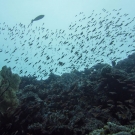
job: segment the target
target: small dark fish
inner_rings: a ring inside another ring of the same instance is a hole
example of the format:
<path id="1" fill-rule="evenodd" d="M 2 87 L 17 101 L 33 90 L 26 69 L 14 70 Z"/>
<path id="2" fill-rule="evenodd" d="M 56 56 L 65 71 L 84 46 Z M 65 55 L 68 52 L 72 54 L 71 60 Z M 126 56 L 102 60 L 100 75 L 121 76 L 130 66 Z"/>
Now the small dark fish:
<path id="1" fill-rule="evenodd" d="M 33 21 L 36 21 L 41 19 L 45 16 L 44 15 L 40 15 L 38 16 L 34 19 L 32 19 L 31 23 L 33 23 Z"/>

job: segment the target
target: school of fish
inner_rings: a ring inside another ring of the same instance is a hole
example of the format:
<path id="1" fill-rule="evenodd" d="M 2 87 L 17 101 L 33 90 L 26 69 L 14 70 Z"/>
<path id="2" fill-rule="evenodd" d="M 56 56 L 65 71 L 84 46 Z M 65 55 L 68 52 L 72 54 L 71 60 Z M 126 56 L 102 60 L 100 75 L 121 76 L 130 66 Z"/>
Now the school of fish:
<path id="1" fill-rule="evenodd" d="M 36 76 L 41 79 L 46 78 L 50 73 L 54 73 L 60 75 L 66 72 L 70 72 L 74 70 L 82 70 L 90 67 L 97 63 L 110 63 L 113 61 L 117 62 L 124 57 L 135 52 L 135 27 L 134 23 L 135 21 L 135 17 L 133 18 L 129 17 L 129 14 L 125 14 L 121 13 L 122 9 L 115 9 L 111 12 L 107 11 L 106 9 L 102 9 L 101 13 L 97 13 L 93 10 L 88 17 L 82 12 L 76 15 L 75 16 L 75 21 L 70 23 L 67 30 L 60 29 L 52 30 L 46 28 L 44 21 L 42 26 L 36 26 L 34 29 L 32 25 L 27 26 L 21 23 L 17 24 L 12 27 L 8 26 L 5 22 L 0 23 L 0 53 L 2 66 L 6 65 L 10 67 L 14 73 L 17 73 L 21 76 Z M 44 15 L 37 17 L 43 19 Z"/>

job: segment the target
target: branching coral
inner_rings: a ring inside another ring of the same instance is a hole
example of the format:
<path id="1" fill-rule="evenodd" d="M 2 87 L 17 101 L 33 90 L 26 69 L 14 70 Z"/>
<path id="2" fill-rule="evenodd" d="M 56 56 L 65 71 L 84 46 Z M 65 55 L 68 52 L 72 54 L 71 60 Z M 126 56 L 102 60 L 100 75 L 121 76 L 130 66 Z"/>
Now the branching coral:
<path id="1" fill-rule="evenodd" d="M 103 128 L 99 129 L 97 129 L 89 133 L 88 135 L 134 135 L 135 131 L 134 133 L 134 127 L 132 128 L 125 125 L 126 126 L 119 125 L 109 122 L 107 122 L 107 126 L 106 124 Z"/>

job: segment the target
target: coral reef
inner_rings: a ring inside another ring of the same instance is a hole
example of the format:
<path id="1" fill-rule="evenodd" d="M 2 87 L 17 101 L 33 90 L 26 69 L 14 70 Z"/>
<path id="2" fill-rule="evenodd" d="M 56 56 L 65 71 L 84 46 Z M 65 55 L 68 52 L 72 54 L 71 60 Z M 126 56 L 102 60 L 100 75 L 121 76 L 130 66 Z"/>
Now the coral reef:
<path id="1" fill-rule="evenodd" d="M 11 115 L 7 117 L 10 108 L 5 109 L 3 112 L 6 115 L 0 115 L 0 134 L 12 134 L 21 135 L 25 134 L 40 135 L 54 135 L 58 134 L 65 135 L 127 135 L 135 135 L 135 87 L 134 74 L 133 70 L 128 70 L 132 72 L 130 72 L 117 68 L 117 65 L 113 67 L 107 64 L 98 64 L 88 69 L 83 70 L 85 71 L 80 71 L 75 70 L 70 73 L 66 73 L 60 76 L 51 73 L 48 79 L 44 80 L 37 80 L 35 76 L 27 76 L 21 77 L 21 82 L 19 86 L 19 90 L 16 95 L 15 99 L 19 98 L 19 104 Z M 4 98 L 4 94 L 15 89 L 15 93 L 20 81 L 17 81 L 19 78 L 11 73 L 10 68 L 4 67 L 1 72 L 0 83 L 1 81 L 1 97 Z M 8 77 L 4 76 L 4 74 L 8 74 Z M 1 105 L 4 105 L 4 102 L 1 102 Z M 10 98 L 11 102 L 14 99 Z M 134 68 L 135 64 L 131 66 Z"/>
<path id="2" fill-rule="evenodd" d="M 10 68 L 7 68 L 5 65 L 0 72 L 0 111 L 2 114 L 8 111 L 8 115 L 12 114 L 18 105 L 19 103 L 19 101 L 16 95 L 19 85 L 20 81 L 20 77 L 16 74 L 14 74 L 12 73 Z"/>
<path id="3" fill-rule="evenodd" d="M 107 77 L 110 72 L 111 74 L 111 66 L 107 64 L 101 69 L 101 74 L 103 77 Z"/>
<path id="4" fill-rule="evenodd" d="M 106 124 L 103 128 L 99 129 L 97 129 L 89 133 L 88 135 L 134 135 L 135 133 L 134 131 L 135 129 L 134 127 L 130 127 L 125 125 L 125 126 L 118 125 L 110 122 L 107 122 L 107 126 Z"/>

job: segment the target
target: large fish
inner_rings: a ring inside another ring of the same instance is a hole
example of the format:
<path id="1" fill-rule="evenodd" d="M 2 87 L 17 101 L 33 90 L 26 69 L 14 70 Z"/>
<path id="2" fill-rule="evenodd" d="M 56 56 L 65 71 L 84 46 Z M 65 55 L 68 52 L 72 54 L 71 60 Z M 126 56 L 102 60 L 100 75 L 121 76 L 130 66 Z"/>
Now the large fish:
<path id="1" fill-rule="evenodd" d="M 45 15 L 40 15 L 38 16 L 34 19 L 31 20 L 31 23 L 27 26 L 31 26 L 29 25 L 33 23 L 33 21 L 37 21 L 43 18 L 44 16 Z"/>
<path id="2" fill-rule="evenodd" d="M 44 15 L 40 15 L 38 16 L 34 19 L 32 19 L 31 23 L 33 23 L 33 21 L 36 21 L 41 19 L 45 16 Z"/>

